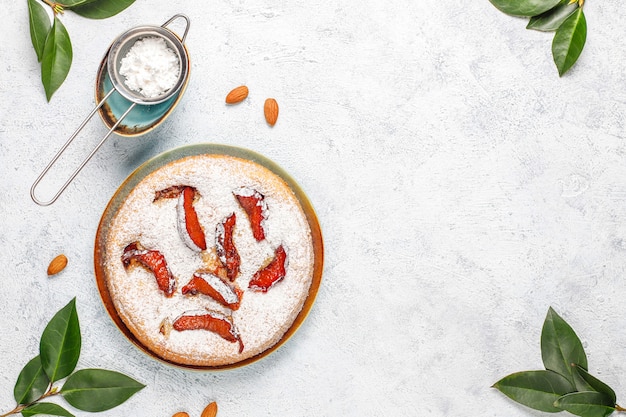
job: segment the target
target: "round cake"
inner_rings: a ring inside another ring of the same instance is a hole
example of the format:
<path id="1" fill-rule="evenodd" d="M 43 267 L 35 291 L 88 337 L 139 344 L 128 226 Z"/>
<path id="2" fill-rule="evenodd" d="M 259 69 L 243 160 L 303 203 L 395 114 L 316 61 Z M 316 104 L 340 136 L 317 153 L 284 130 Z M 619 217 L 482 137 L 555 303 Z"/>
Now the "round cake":
<path id="1" fill-rule="evenodd" d="M 167 163 L 145 177 L 131 190 L 113 217 L 104 236 L 103 279 L 117 314 L 136 339 L 147 349 L 166 361 L 186 366 L 217 367 L 236 363 L 260 354 L 275 345 L 293 324 L 308 296 L 314 273 L 314 252 L 310 226 L 299 200 L 283 179 L 267 168 L 250 160 L 222 154 L 203 154 L 189 156 Z"/>

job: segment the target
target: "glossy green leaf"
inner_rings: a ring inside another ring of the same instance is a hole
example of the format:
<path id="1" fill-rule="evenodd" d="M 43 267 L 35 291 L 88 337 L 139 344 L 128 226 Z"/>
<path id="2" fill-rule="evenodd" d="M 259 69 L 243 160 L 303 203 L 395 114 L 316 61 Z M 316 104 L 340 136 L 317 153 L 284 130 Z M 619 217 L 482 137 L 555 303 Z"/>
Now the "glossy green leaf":
<path id="1" fill-rule="evenodd" d="M 555 401 L 555 406 L 572 414 L 584 417 L 605 417 L 613 413 L 615 410 L 614 404 L 609 397 L 604 394 L 597 392 L 576 392 L 574 393 L 566 394 Z"/>
<path id="2" fill-rule="evenodd" d="M 72 45 L 67 31 L 59 19 L 55 16 L 53 25 L 46 39 L 42 61 L 42 81 L 46 94 L 48 102 L 54 93 L 62 84 L 70 70 L 72 59 Z"/>
<path id="3" fill-rule="evenodd" d="M 62 407 L 56 404 L 52 403 L 36 403 L 22 410 L 22 416 L 27 417 L 37 415 L 46 415 L 68 417 L 74 417 L 74 415 L 69 412 Z"/>
<path id="4" fill-rule="evenodd" d="M 135 0 L 94 0 L 76 7 L 72 7 L 71 10 L 84 17 L 95 19 L 104 19 L 115 15 L 121 12 L 134 3 Z"/>
<path id="5" fill-rule="evenodd" d="M 527 26 L 527 29 L 531 29 L 541 31 L 556 31 L 568 17 L 572 15 L 579 7 L 578 1 L 571 3 L 570 0 L 562 0 L 557 6 L 550 10 L 537 16 L 531 17 Z"/>
<path id="6" fill-rule="evenodd" d="M 555 7 L 562 0 L 490 0 L 491 3 L 501 11 L 507 14 L 515 16 L 525 16 L 530 17 L 539 15 Z"/>
<path id="7" fill-rule="evenodd" d="M 552 55 L 560 76 L 561 76 L 571 68 L 578 59 L 582 51 L 586 41 L 587 28 L 586 21 L 583 11 L 580 7 L 570 17 L 569 16 L 557 30 L 552 45 Z"/>
<path id="8" fill-rule="evenodd" d="M 606 395 L 610 400 L 612 404 L 616 404 L 616 394 L 612 388 L 605 383 L 601 381 L 597 378 L 590 374 L 586 370 L 576 364 L 574 367 L 576 372 L 574 374 L 577 391 L 593 391 L 601 393 Z"/>
<path id="9" fill-rule="evenodd" d="M 15 399 L 18 404 L 28 404 L 40 398 L 47 390 L 50 382 L 42 367 L 41 361 L 39 356 L 37 356 L 28 362 L 19 374 L 14 390 L 14 395 Z"/>
<path id="10" fill-rule="evenodd" d="M 76 408 L 84 411 L 95 412 L 107 410 L 121 404 L 145 386 L 131 378 L 118 372 L 99 369 L 87 369 L 80 370 L 70 376 L 62 387 L 61 392 L 66 401 Z"/>
<path id="11" fill-rule="evenodd" d="M 513 400 L 519 403 L 534 409 L 547 412 L 558 412 L 562 410 L 554 406 L 554 402 L 559 398 L 568 393 L 575 391 L 570 382 L 562 376 L 554 372 L 546 370 L 540 370 L 538 371 L 526 371 L 512 374 L 500 380 L 493 386 Z"/>
<path id="12" fill-rule="evenodd" d="M 558 373 L 566 378 L 574 385 L 573 374 L 575 371 L 571 364 L 577 364 L 586 369 L 587 369 L 587 358 L 580 340 L 572 328 L 550 307 L 543 326 L 541 336 L 541 352 L 544 365 L 547 369 Z"/>
<path id="13" fill-rule="evenodd" d="M 40 341 L 40 355 L 43 368 L 45 372 L 52 382 L 54 382 L 67 376 L 74 370 L 80 355 L 81 341 L 79 322 L 75 304 L 75 299 L 73 299 L 54 316 L 45 328 Z"/>
<path id="14" fill-rule="evenodd" d="M 45 9 L 39 1 L 35 0 L 28 0 L 29 20 L 31 41 L 39 62 L 41 60 L 43 55 L 46 38 L 51 28 L 50 18 Z"/>
<path id="15" fill-rule="evenodd" d="M 59 0 L 56 2 L 65 8 L 69 8 L 73 7 L 92 2 L 93 0 Z"/>

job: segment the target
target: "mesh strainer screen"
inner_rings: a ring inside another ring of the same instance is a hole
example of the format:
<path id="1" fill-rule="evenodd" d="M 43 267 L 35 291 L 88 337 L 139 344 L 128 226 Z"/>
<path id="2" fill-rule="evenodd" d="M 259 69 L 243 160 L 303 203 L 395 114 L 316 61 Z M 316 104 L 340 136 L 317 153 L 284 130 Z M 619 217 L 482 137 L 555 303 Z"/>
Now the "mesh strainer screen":
<path id="1" fill-rule="evenodd" d="M 140 104 L 157 104 L 165 101 L 178 92 L 184 83 L 187 76 L 188 66 L 187 62 L 188 58 L 185 48 L 179 38 L 169 30 L 162 27 L 147 26 L 133 28 L 121 35 L 112 45 L 108 55 L 108 70 L 109 76 L 114 87 L 122 96 L 135 103 Z M 125 83 L 125 77 L 120 72 L 121 61 L 132 47 L 138 40 L 149 37 L 156 37 L 164 39 L 166 45 L 177 55 L 179 66 L 179 76 L 174 86 L 163 94 L 156 97 L 147 97 L 142 94 L 127 87 Z"/>

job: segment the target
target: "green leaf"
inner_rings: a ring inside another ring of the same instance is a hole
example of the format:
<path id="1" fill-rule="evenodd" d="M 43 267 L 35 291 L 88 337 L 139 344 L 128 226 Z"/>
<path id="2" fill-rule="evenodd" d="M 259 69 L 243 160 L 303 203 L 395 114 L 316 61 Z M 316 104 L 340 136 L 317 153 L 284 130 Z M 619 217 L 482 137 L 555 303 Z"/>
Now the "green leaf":
<path id="1" fill-rule="evenodd" d="M 584 417 L 605 417 L 611 414 L 615 411 L 614 403 L 604 394 L 596 392 L 577 392 L 573 393 L 567 394 L 555 401 L 555 406 L 572 414 Z"/>
<path id="2" fill-rule="evenodd" d="M 48 102 L 54 93 L 62 84 L 70 70 L 72 59 L 72 45 L 67 31 L 59 19 L 55 16 L 53 25 L 46 39 L 42 60 L 42 80 L 46 94 Z"/>
<path id="3" fill-rule="evenodd" d="M 531 29 L 541 31 L 556 31 L 566 19 L 574 13 L 579 7 L 578 1 L 571 3 L 570 0 L 562 0 L 557 6 L 550 10 L 537 16 L 531 17 L 527 26 L 527 29 Z"/>
<path id="4" fill-rule="evenodd" d="M 548 412 L 558 412 L 562 410 L 554 406 L 554 402 L 563 395 L 575 391 L 570 382 L 562 376 L 554 372 L 546 370 L 540 370 L 538 371 L 526 371 L 512 374 L 502 379 L 493 385 L 493 386 L 513 400 L 528 407 L 538 410 Z"/>
<path id="5" fill-rule="evenodd" d="M 32 45 L 35 50 L 38 60 L 41 61 L 43 55 L 45 42 L 51 27 L 50 19 L 44 7 L 36 0 L 28 0 L 29 20 L 30 32 Z"/>
<path id="6" fill-rule="evenodd" d="M 576 364 L 574 367 L 577 372 L 574 373 L 577 391 L 593 391 L 601 393 L 606 395 L 610 400 L 612 404 L 616 404 L 616 395 L 613 389 L 606 384 L 590 374 L 586 370 Z"/>
<path id="7" fill-rule="evenodd" d="M 36 403 L 22 410 L 21 414 L 25 417 L 36 415 L 47 415 L 69 417 L 73 417 L 75 416 L 60 406 L 56 404 L 52 403 Z"/>
<path id="8" fill-rule="evenodd" d="M 85 411 L 94 412 L 98 412 L 110 409 L 121 404 L 145 386 L 131 378 L 118 372 L 99 369 L 87 369 L 80 370 L 70 376 L 62 387 L 61 392 L 66 401 L 76 408 Z"/>
<path id="9" fill-rule="evenodd" d="M 526 16 L 530 17 L 539 15 L 555 7 L 561 0 L 490 0 L 491 3 L 501 11 L 507 14 L 515 16 Z"/>
<path id="10" fill-rule="evenodd" d="M 552 55 L 560 76 L 561 76 L 572 67 L 579 57 L 583 49 L 586 39 L 587 29 L 586 20 L 582 9 L 578 8 L 570 17 L 569 16 L 557 30 L 554 37 L 552 45 Z"/>
<path id="11" fill-rule="evenodd" d="M 14 390 L 14 395 L 15 399 L 18 404 L 28 404 L 40 398 L 46 391 L 50 382 L 42 367 L 41 361 L 39 356 L 37 356 L 28 362 L 19 374 Z"/>
<path id="12" fill-rule="evenodd" d="M 46 327 L 42 335 L 40 342 L 40 353 L 42 365 L 45 372 L 52 382 L 54 382 L 67 376 L 74 370 L 80 355 L 81 341 L 79 322 L 75 304 L 75 299 L 73 299 L 53 317 Z"/>
<path id="13" fill-rule="evenodd" d="M 570 326 L 550 307 L 544 323 L 541 335 L 541 352 L 544 365 L 547 369 L 558 373 L 566 378 L 574 385 L 573 373 L 575 372 L 571 364 L 577 364 L 586 369 L 587 369 L 587 359 L 581 341 Z"/>
<path id="14" fill-rule="evenodd" d="M 135 0 L 94 0 L 76 7 L 72 7 L 71 10 L 84 17 L 94 19 L 104 19 L 115 15 L 121 12 L 134 3 Z"/>
<path id="15" fill-rule="evenodd" d="M 65 8 L 69 8 L 77 6 L 88 3 L 93 1 L 95 0 L 61 0 L 56 2 Z"/>

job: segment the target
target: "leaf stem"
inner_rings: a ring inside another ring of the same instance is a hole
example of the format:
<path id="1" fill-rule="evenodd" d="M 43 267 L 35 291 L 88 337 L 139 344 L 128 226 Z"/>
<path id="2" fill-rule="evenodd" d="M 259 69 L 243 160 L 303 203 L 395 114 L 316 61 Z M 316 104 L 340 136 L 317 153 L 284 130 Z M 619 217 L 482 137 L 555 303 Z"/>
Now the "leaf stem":
<path id="1" fill-rule="evenodd" d="M 24 405 L 18 405 L 14 409 L 7 413 L 0 415 L 0 417 L 7 417 L 7 416 L 20 413 L 25 407 Z"/>
<path id="2" fill-rule="evenodd" d="M 61 14 L 63 14 L 64 8 L 63 10 L 63 5 L 58 3 L 51 0 L 41 0 L 45 3 L 52 8 L 54 15 Z"/>
<path id="3" fill-rule="evenodd" d="M 58 387 L 53 387 L 51 383 L 48 390 L 37 399 L 27 404 L 19 404 L 12 410 L 4 414 L 1 414 L 0 417 L 5 417 L 16 414 L 20 413 L 26 408 L 48 397 L 54 396 L 59 394 Z"/>
<path id="4" fill-rule="evenodd" d="M 616 404 L 615 406 L 615 410 L 618 412 L 626 412 L 626 408 L 624 408 Z"/>

